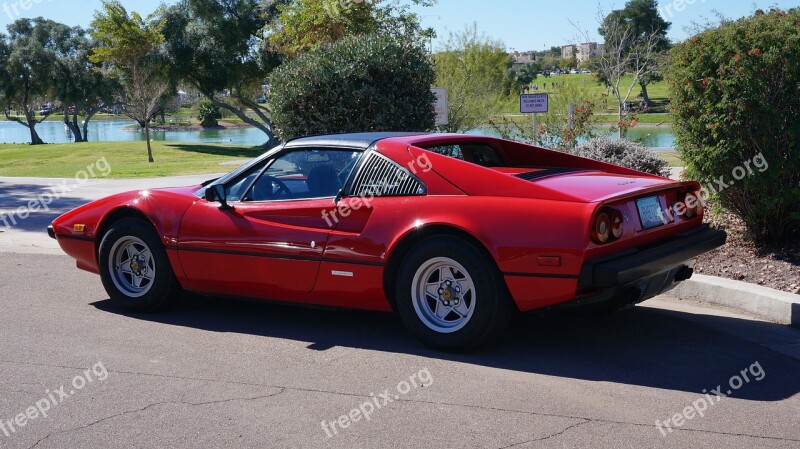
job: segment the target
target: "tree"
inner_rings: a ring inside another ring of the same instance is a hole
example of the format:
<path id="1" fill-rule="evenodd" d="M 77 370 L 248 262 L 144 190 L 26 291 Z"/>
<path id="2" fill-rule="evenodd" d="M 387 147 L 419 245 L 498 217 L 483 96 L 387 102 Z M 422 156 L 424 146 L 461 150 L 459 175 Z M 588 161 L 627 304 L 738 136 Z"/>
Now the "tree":
<path id="1" fill-rule="evenodd" d="M 714 203 L 734 213 L 745 222 L 749 235 L 758 243 L 783 243 L 800 236 L 800 40 L 798 36 L 800 7 L 787 11 L 773 10 L 708 29 L 678 45 L 671 52 L 671 63 L 667 72 L 676 124 L 677 147 L 692 179 L 704 180 L 704 192 Z"/>
<path id="2" fill-rule="evenodd" d="M 397 39 L 389 36 L 373 34 L 346 38 L 334 44 L 326 44 L 283 65 L 271 77 L 272 88 L 270 97 L 276 129 L 283 140 L 302 135 L 366 131 L 426 131 L 434 128 L 435 118 L 434 105 L 435 97 L 430 88 L 435 78 L 435 73 L 431 59 L 423 44 L 410 39 Z"/>
<path id="3" fill-rule="evenodd" d="M 431 37 L 431 30 L 423 30 L 416 15 L 410 12 L 409 8 L 394 1 L 388 2 L 373 0 L 352 1 L 330 0 L 283 0 L 277 7 L 280 15 L 267 26 L 270 31 L 269 42 L 276 50 L 290 57 L 295 57 L 323 45 L 337 42 L 345 37 L 369 34 L 381 34 L 393 36 L 406 35 L 421 39 Z M 429 6 L 436 2 L 429 0 L 413 0 L 413 3 Z"/>
<path id="4" fill-rule="evenodd" d="M 103 2 L 103 10 L 96 12 L 92 25 L 94 29 L 93 36 L 97 43 L 90 58 L 94 62 L 103 64 L 108 74 L 119 81 L 124 90 L 125 102 L 125 114 L 138 123 L 145 131 L 149 162 L 154 162 L 150 137 L 150 123 L 160 110 L 165 96 L 173 85 L 166 71 L 166 65 L 159 56 L 159 51 L 164 38 L 162 34 L 163 22 L 156 13 L 144 18 L 135 12 L 129 14 L 122 4 L 115 0 Z"/>
<path id="5" fill-rule="evenodd" d="M 55 99 L 61 103 L 63 109 L 65 126 L 69 128 L 73 135 L 75 142 L 88 142 L 88 126 L 92 118 L 105 107 L 116 105 L 115 96 L 119 91 L 119 87 L 114 80 L 106 77 L 100 70 L 98 65 L 90 61 L 89 57 L 93 50 L 94 44 L 89 38 L 84 30 L 79 27 L 75 27 L 63 34 L 56 44 L 58 52 L 55 61 L 54 72 L 55 84 Z M 83 127 L 79 125 L 78 116 L 84 116 Z"/>
<path id="6" fill-rule="evenodd" d="M 626 120 L 630 111 L 624 107 L 630 102 L 633 90 L 640 82 L 644 78 L 656 72 L 657 68 L 656 59 L 656 51 L 661 40 L 660 35 L 655 32 L 648 34 L 638 34 L 636 29 L 630 26 L 620 11 L 615 11 L 604 18 L 601 17 L 600 34 L 605 37 L 605 52 L 598 57 L 595 67 L 595 75 L 601 83 L 608 85 L 617 102 L 618 110 L 618 122 L 617 126 L 619 138 L 624 138 L 630 125 L 631 121 Z M 583 32 L 586 41 L 591 40 L 587 32 Z M 630 80 L 626 81 L 625 76 L 630 76 Z"/>
<path id="7" fill-rule="evenodd" d="M 536 80 L 541 69 L 538 63 L 534 62 L 530 62 L 517 68 L 512 68 L 509 73 L 509 76 L 513 82 L 515 90 L 512 94 L 516 95 L 520 87 L 530 85 L 535 80 Z"/>
<path id="8" fill-rule="evenodd" d="M 642 90 L 643 99 L 646 104 L 650 102 L 647 86 L 651 83 L 663 80 L 663 75 L 660 69 L 663 65 L 663 58 L 658 58 L 670 49 L 671 45 L 667 37 L 667 33 L 672 24 L 663 19 L 660 13 L 657 0 L 629 0 L 622 10 L 613 11 L 605 20 L 619 21 L 629 29 L 634 39 L 631 39 L 630 45 L 638 45 L 642 42 L 645 42 L 652 37 L 655 41 L 653 51 L 656 60 L 654 70 L 643 73 L 638 82 Z M 607 37 L 605 32 L 613 26 L 601 26 L 599 31 L 602 37 Z"/>
<path id="9" fill-rule="evenodd" d="M 448 116 L 449 124 L 442 127 L 445 132 L 464 132 L 486 123 L 491 116 L 500 110 L 500 103 L 507 93 L 507 87 L 510 81 L 508 68 L 509 58 L 504 46 L 501 42 L 495 41 L 478 32 L 476 24 L 457 33 L 451 33 L 442 51 L 435 55 L 436 71 L 436 86 L 447 88 L 449 105 Z"/>
<path id="10" fill-rule="evenodd" d="M 41 18 L 17 20 L 8 27 L 9 36 L 0 49 L 0 63 L 3 67 L 1 72 L 0 89 L 6 119 L 20 124 L 28 128 L 30 132 L 32 146 L 44 143 L 34 128 L 56 110 L 52 108 L 42 111 L 41 118 L 37 118 L 37 113 L 44 102 L 52 98 L 55 86 L 52 74 L 55 66 L 56 55 L 55 44 L 67 27 L 52 21 Z M 11 114 L 13 108 L 22 112 L 22 118 Z"/>
<path id="11" fill-rule="evenodd" d="M 173 78 L 180 79 L 194 87 L 216 106 L 230 112 L 246 123 L 264 132 L 268 138 L 267 146 L 273 146 L 277 144 L 268 106 L 256 102 L 270 73 L 282 62 L 282 58 L 265 40 L 265 28 L 270 20 L 274 20 L 278 13 L 276 8 L 285 2 L 279 1 L 263 6 L 260 0 L 183 0 L 164 11 L 164 32 L 166 40 L 163 50 Z"/>

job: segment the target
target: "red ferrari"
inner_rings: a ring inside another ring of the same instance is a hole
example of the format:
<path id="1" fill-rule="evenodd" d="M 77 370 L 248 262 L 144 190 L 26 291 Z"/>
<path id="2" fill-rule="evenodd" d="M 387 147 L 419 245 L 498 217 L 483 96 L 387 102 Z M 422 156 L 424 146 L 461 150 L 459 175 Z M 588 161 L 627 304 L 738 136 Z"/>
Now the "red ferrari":
<path id="1" fill-rule="evenodd" d="M 482 343 L 501 332 L 512 313 L 572 306 L 625 307 L 659 295 L 692 276 L 694 258 L 725 243 L 726 233 L 705 227 L 698 182 L 678 182 L 613 165 L 506 140 L 466 135 L 375 133 L 298 138 L 276 148 L 227 175 L 199 186 L 128 192 L 95 201 L 57 218 L 47 232 L 76 260 L 78 268 L 99 274 L 112 301 L 124 308 L 145 313 L 162 308 L 185 290 L 202 294 L 398 313 L 407 328 L 425 343 L 446 350 L 466 350 Z"/>

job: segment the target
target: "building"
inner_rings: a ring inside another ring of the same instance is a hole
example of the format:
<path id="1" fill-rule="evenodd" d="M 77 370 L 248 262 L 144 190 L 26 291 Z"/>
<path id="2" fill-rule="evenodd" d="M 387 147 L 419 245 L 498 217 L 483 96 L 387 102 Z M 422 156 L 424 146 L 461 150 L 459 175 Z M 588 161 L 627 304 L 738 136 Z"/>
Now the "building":
<path id="1" fill-rule="evenodd" d="M 573 44 L 569 44 L 571 45 L 562 46 L 561 49 L 561 58 L 564 59 L 572 59 L 575 55 L 577 51 L 577 46 Z"/>
<path id="2" fill-rule="evenodd" d="M 582 43 L 578 48 L 578 53 L 577 58 L 579 62 L 585 62 L 598 57 L 602 56 L 604 53 L 604 46 L 596 42 Z"/>
<path id="3" fill-rule="evenodd" d="M 535 61 L 535 56 L 534 52 L 518 52 L 516 51 L 509 54 L 514 60 L 516 65 L 522 65 L 530 63 Z"/>
<path id="4" fill-rule="evenodd" d="M 581 43 L 580 45 L 572 44 L 561 47 L 561 59 L 570 59 L 575 58 L 582 63 L 603 55 L 604 53 L 604 46 L 595 42 Z"/>

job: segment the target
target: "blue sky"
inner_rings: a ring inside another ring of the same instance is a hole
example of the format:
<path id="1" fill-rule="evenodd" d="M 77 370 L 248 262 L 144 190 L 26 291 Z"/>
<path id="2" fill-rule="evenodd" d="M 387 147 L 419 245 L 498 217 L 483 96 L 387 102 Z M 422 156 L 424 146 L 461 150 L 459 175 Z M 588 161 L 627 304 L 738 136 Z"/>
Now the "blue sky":
<path id="1" fill-rule="evenodd" d="M 435 28 L 442 39 L 451 31 L 456 31 L 477 22 L 479 30 L 487 35 L 504 42 L 509 50 L 514 49 L 519 51 L 536 50 L 562 45 L 578 39 L 579 31 L 570 24 L 570 19 L 596 38 L 599 0 L 493 0 L 439 0 L 438 5 L 428 8 L 414 8 L 422 17 L 424 25 Z M 717 11 L 728 18 L 738 18 L 752 13 L 755 8 L 768 8 L 774 5 L 787 9 L 798 5 L 796 0 L 659 0 L 665 18 L 673 23 L 669 36 L 674 40 L 681 40 L 691 35 L 686 30 L 692 23 L 715 19 Z M 87 26 L 91 21 L 93 12 L 100 7 L 101 0 L 0 0 L 0 28 L 4 29 L 14 19 L 21 17 L 32 17 L 41 16 L 71 25 Z M 128 8 L 145 14 L 155 10 L 162 0 L 141 0 L 131 1 L 121 0 Z M 605 12 L 624 6 L 624 0 L 614 2 L 602 1 L 602 7 Z M 337 0 L 346 4 L 349 0 Z M 163 2 L 170 4 L 175 0 Z"/>

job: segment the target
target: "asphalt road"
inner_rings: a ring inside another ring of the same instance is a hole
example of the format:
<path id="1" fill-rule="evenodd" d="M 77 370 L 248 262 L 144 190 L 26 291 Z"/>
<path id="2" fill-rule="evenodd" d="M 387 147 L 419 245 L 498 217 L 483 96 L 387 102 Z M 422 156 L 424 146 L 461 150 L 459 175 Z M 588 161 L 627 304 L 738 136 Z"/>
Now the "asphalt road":
<path id="1" fill-rule="evenodd" d="M 33 245 L 17 251 L 8 234 L 36 244 L 40 226 L 26 225 L 0 237 L 0 448 L 234 447 L 418 447 L 451 448 L 560 447 L 635 448 L 662 447 L 800 448 L 800 331 L 737 314 L 661 299 L 606 318 L 553 317 L 515 322 L 501 341 L 478 352 L 462 355 L 438 353 L 418 344 L 392 315 L 322 310 L 184 296 L 172 310 L 156 315 L 129 314 L 111 304 L 96 276 L 78 271 L 69 257 L 45 254 L 51 250 Z M 682 413 L 671 432 L 655 422 L 670 420 Z M 710 396 L 713 389 L 729 397 Z"/>

